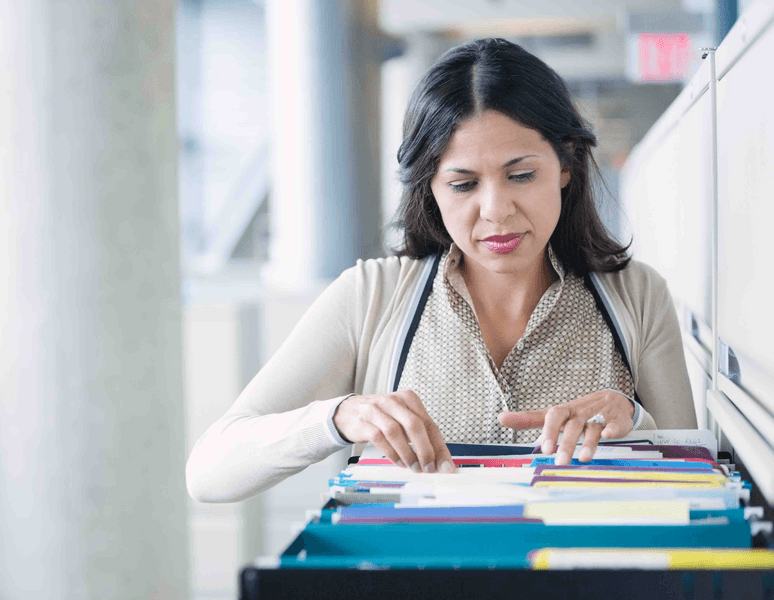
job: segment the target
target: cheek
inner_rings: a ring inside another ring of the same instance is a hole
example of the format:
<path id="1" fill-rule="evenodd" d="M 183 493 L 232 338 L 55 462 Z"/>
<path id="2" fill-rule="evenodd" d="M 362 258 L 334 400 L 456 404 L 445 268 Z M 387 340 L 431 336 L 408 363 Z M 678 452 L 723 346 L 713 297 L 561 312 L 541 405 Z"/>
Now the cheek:
<path id="1" fill-rule="evenodd" d="M 440 213 L 442 221 L 448 232 L 450 232 L 450 227 L 452 218 L 450 212 L 449 205 L 445 198 L 437 193 L 435 190 L 432 190 L 435 203 Z"/>
<path id="2" fill-rule="evenodd" d="M 450 227 L 459 232 L 469 230 L 475 222 L 476 218 L 476 213 L 472 204 L 458 202 L 446 207 L 446 215 L 445 220 L 448 219 Z"/>
<path id="3" fill-rule="evenodd" d="M 454 201 L 446 203 L 442 201 L 438 203 L 442 219 L 447 231 L 454 241 L 459 245 L 465 245 L 465 240 L 470 237 L 475 221 L 475 213 L 464 203 Z"/>
<path id="4" fill-rule="evenodd" d="M 459 217 L 456 212 L 447 204 L 442 202 L 438 204 L 443 222 L 449 234 L 454 236 L 459 228 L 458 221 L 459 221 Z"/>
<path id="5" fill-rule="evenodd" d="M 554 230 L 559 218 L 561 211 L 561 189 L 557 186 L 551 186 L 551 188 L 545 190 L 545 193 L 541 195 L 541 202 L 536 207 L 535 217 L 540 223 L 540 227 L 550 234 Z"/>

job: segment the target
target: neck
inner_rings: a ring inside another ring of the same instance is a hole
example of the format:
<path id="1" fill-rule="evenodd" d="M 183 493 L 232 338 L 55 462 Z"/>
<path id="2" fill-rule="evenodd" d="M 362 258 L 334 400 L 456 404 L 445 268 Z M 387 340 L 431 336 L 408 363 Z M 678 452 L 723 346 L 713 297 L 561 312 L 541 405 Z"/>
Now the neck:
<path id="1" fill-rule="evenodd" d="M 460 270 L 477 312 L 483 311 L 489 314 L 505 313 L 530 315 L 545 292 L 558 277 L 550 262 L 546 248 L 542 258 L 526 269 L 517 273 L 496 273 L 480 267 L 471 261 L 461 260 Z"/>

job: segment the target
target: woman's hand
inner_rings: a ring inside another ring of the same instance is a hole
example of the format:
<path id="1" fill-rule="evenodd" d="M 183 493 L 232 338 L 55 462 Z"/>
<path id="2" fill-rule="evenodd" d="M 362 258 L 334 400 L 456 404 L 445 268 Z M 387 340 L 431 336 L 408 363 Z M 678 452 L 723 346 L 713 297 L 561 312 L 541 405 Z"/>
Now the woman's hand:
<path id="1" fill-rule="evenodd" d="M 389 460 L 402 467 L 409 466 L 415 472 L 439 472 L 451 473 L 455 471 L 453 461 L 439 429 L 430 417 L 418 396 L 410 390 L 403 390 L 383 395 L 353 396 L 340 403 L 333 417 L 334 424 L 343 438 L 355 443 L 371 443 L 384 453 Z"/>
<path id="2" fill-rule="evenodd" d="M 555 458 L 555 464 L 560 465 L 570 464 L 575 447 L 582 433 L 585 438 L 578 458 L 582 462 L 590 461 L 601 437 L 608 439 L 623 437 L 633 429 L 634 406 L 631 401 L 621 394 L 610 390 L 597 391 L 575 400 L 539 411 L 503 412 L 497 416 L 501 425 L 517 429 L 542 428 L 542 452 L 546 454 L 553 453 L 559 433 L 563 432 L 562 440 Z M 604 428 L 599 424 L 586 422 L 596 414 L 602 414 L 606 423 Z"/>

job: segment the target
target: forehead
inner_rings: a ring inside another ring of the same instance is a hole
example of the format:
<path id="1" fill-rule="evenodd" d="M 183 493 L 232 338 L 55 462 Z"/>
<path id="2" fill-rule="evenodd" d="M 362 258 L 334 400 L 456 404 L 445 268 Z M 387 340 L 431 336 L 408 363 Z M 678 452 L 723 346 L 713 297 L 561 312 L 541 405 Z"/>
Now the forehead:
<path id="1" fill-rule="evenodd" d="M 441 158 L 442 163 L 464 158 L 468 159 L 485 158 L 491 156 L 500 158 L 505 154 L 534 154 L 542 157 L 553 154 L 553 149 L 537 130 L 529 128 L 499 112 L 488 110 L 462 121 L 452 136 L 448 146 Z"/>

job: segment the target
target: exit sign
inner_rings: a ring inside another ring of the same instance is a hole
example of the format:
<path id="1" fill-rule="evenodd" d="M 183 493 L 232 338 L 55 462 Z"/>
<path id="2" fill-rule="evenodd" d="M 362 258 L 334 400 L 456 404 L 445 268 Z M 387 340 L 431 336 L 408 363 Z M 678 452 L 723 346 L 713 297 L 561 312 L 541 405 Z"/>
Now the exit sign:
<path id="1" fill-rule="evenodd" d="M 684 80 L 687 76 L 691 60 L 691 53 L 690 38 L 688 34 L 676 33 L 663 34 L 641 33 L 637 35 L 637 78 L 641 81 L 660 81 L 664 82 Z"/>

